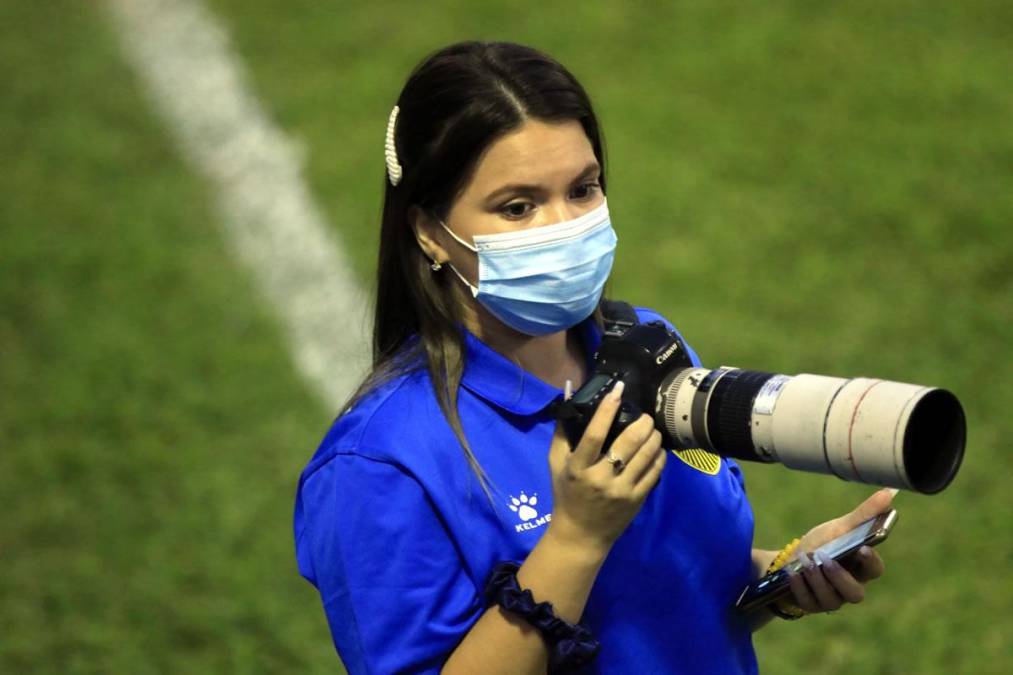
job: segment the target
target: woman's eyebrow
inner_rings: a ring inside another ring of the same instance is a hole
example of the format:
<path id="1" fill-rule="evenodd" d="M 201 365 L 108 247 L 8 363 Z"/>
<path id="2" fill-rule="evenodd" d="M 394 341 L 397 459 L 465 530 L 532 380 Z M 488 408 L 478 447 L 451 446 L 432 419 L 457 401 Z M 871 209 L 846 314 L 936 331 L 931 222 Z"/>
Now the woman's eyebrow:
<path id="1" fill-rule="evenodd" d="M 493 202 L 500 198 L 506 194 L 532 194 L 545 191 L 542 186 L 534 184 L 526 184 L 515 183 L 505 185 L 495 190 L 485 197 L 485 202 Z"/>
<path id="2" fill-rule="evenodd" d="M 543 186 L 535 184 L 512 183 L 500 187 L 488 194 L 485 198 L 485 202 L 493 202 L 498 198 L 506 194 L 532 194 L 546 191 Z M 600 166 L 597 161 L 593 161 L 586 166 L 573 180 L 571 184 L 575 184 L 587 179 L 591 175 L 600 172 Z"/>
<path id="3" fill-rule="evenodd" d="M 600 166 L 597 161 L 593 161 L 585 167 L 583 171 L 574 179 L 573 183 L 578 183 L 586 179 L 593 174 L 600 173 Z"/>

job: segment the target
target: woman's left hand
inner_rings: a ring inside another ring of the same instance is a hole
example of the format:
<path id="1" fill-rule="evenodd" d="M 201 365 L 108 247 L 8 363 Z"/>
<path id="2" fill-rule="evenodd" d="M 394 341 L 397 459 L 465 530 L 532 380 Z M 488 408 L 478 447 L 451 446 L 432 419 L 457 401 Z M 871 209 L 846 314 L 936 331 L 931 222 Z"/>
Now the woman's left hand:
<path id="1" fill-rule="evenodd" d="M 820 561 L 823 565 L 817 565 L 809 554 L 824 544 L 846 533 L 863 522 L 890 509 L 895 490 L 883 489 L 875 493 L 847 514 L 814 527 L 801 540 L 799 548 L 803 566 L 801 573 L 791 574 L 790 585 L 795 604 L 808 613 L 831 612 L 840 608 L 844 603 L 859 603 L 865 598 L 865 584 L 883 574 L 884 564 L 878 553 L 871 547 L 863 546 L 859 551 L 840 562 L 834 561 L 824 555 Z"/>

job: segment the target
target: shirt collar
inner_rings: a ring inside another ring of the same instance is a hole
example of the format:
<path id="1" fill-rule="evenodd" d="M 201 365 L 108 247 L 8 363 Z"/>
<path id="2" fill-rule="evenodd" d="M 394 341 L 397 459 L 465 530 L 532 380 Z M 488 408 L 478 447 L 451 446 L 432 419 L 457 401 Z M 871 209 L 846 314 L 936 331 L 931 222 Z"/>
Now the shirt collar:
<path id="1" fill-rule="evenodd" d="M 517 364 L 484 343 L 465 329 L 466 355 L 461 384 L 474 394 L 511 413 L 522 415 L 530 415 L 541 411 L 563 395 L 562 391 L 526 371 Z M 602 338 L 601 332 L 591 317 L 576 327 L 589 359 L 589 369 Z"/>

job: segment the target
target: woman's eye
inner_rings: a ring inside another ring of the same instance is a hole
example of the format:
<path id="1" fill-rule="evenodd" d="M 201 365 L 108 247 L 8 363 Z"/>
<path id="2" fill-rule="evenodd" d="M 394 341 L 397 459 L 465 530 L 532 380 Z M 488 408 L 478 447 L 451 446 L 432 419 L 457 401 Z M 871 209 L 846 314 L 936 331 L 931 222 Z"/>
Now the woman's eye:
<path id="1" fill-rule="evenodd" d="M 577 199 L 585 199 L 593 195 L 599 188 L 599 184 L 596 182 L 589 182 L 578 186 L 574 188 L 571 194 L 572 198 Z"/>
<path id="2" fill-rule="evenodd" d="M 531 204 L 524 202 L 515 202 L 506 205 L 501 208 L 501 213 L 509 218 L 521 218 L 527 215 L 531 207 Z"/>

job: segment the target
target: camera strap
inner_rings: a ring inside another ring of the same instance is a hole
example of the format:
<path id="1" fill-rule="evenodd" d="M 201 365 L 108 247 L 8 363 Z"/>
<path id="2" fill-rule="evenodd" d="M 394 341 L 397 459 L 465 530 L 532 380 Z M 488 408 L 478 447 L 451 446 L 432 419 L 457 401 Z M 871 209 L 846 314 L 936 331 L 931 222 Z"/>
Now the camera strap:
<path id="1" fill-rule="evenodd" d="M 602 300 L 601 307 L 604 323 L 604 338 L 620 338 L 631 328 L 639 324 L 639 318 L 633 306 L 626 302 L 614 300 Z"/>

